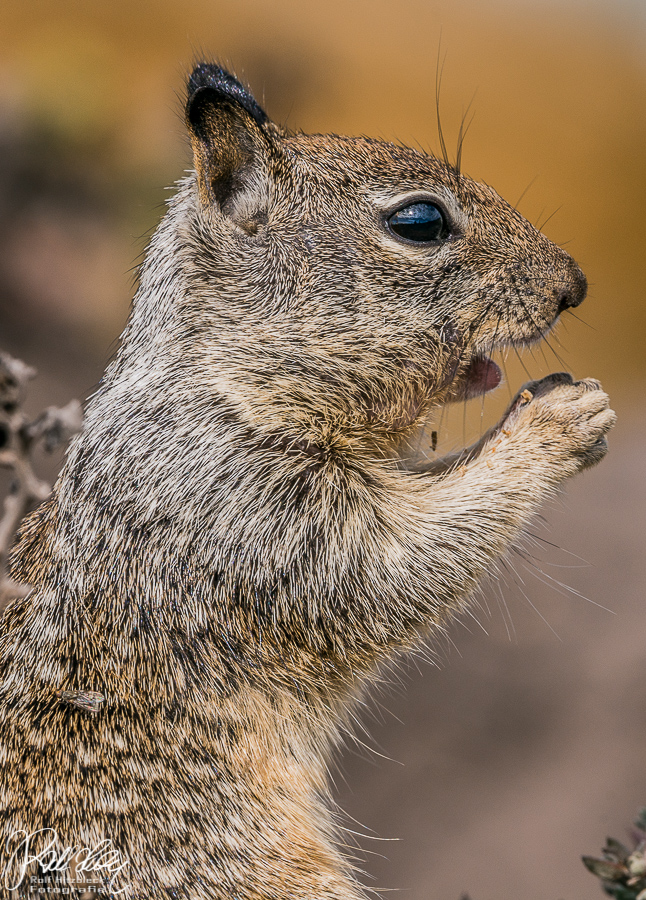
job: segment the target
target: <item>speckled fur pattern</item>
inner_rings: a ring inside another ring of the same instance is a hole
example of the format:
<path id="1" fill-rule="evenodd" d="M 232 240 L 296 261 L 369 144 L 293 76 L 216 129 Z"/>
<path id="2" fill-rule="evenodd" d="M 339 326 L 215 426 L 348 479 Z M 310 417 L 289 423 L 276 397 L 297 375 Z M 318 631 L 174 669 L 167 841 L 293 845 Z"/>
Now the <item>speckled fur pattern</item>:
<path id="1" fill-rule="evenodd" d="M 84 431 L 74 439 L 53 494 L 23 525 L 12 573 L 35 590 L 8 608 L 0 642 L 0 816 L 3 834 L 54 827 L 62 845 L 92 846 L 109 838 L 128 861 L 126 896 L 140 900 L 355 900 L 365 896 L 337 848 L 325 773 L 354 701 L 384 660 L 444 627 L 500 559 L 544 500 L 566 478 L 602 459 L 614 416 L 598 383 L 559 374 L 526 386 L 501 422 L 474 447 L 430 465 L 406 460 L 407 439 L 439 405 L 464 396 L 471 361 L 500 347 L 525 345 L 544 337 L 563 308 L 583 300 L 586 281 L 575 263 L 494 192 L 424 152 L 365 138 L 289 133 L 272 123 L 240 84 L 217 67 L 203 64 L 192 75 L 186 112 L 196 169 L 182 181 L 148 249 L 132 311 L 119 350 L 87 407 Z M 401 240 L 386 228 L 387 214 L 408 197 L 434 197 L 451 223 L 451 238 L 429 246 Z M 99 691 L 106 700 L 95 714 L 59 700 L 56 691 Z"/>

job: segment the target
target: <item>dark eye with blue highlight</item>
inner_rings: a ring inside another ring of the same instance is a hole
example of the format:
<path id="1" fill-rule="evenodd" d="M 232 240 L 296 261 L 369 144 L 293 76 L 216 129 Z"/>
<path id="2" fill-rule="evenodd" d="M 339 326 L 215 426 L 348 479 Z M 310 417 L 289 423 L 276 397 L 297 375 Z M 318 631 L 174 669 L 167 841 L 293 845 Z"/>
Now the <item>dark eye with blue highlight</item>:
<path id="1" fill-rule="evenodd" d="M 418 201 L 402 208 L 388 217 L 387 222 L 390 229 L 393 233 L 408 240 L 416 242 L 435 242 L 446 239 L 450 234 L 444 213 L 438 206 L 432 203 Z"/>

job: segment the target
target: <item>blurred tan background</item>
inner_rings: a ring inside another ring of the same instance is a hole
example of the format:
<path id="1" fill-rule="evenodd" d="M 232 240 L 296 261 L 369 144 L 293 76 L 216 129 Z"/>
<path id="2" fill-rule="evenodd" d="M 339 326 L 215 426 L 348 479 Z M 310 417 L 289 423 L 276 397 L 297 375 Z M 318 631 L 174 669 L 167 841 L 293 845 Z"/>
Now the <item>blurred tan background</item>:
<path id="1" fill-rule="evenodd" d="M 646 615 L 645 359 L 644 220 L 646 213 L 646 3 L 642 0 L 495 2 L 386 0 L 237 0 L 137 0 L 3 0 L 0 9 L 0 346 L 40 369 L 31 397 L 32 409 L 92 392 L 126 318 L 138 260 L 173 183 L 191 163 L 180 119 L 184 79 L 195 57 L 215 57 L 246 79 L 271 116 L 297 129 L 373 135 L 438 149 L 435 89 L 438 57 L 443 63 L 441 121 L 451 150 L 469 103 L 475 116 L 466 141 L 463 169 L 494 186 L 526 215 L 575 256 L 588 275 L 591 292 L 577 319 L 566 315 L 551 349 L 536 350 L 522 361 L 533 377 L 563 368 L 602 379 L 620 418 L 603 466 L 578 479 L 536 525 L 526 555 L 514 554 L 500 582 L 489 587 L 472 617 L 451 628 L 450 639 L 435 648 L 437 668 L 422 660 L 405 667 L 363 715 L 371 737 L 342 756 L 334 781 L 347 828 L 362 834 L 359 865 L 371 873 L 365 884 L 379 890 L 398 888 L 406 899 L 471 897 L 475 900 L 581 900 L 602 895 L 578 857 L 596 852 L 608 832 L 620 838 L 646 796 Z M 460 408 L 441 423 L 440 446 L 447 448 L 481 425 L 478 405 L 465 419 Z M 519 361 L 507 361 L 508 384 L 483 404 L 485 422 L 526 377 Z M 59 460 L 43 461 L 43 474 L 53 475 Z"/>

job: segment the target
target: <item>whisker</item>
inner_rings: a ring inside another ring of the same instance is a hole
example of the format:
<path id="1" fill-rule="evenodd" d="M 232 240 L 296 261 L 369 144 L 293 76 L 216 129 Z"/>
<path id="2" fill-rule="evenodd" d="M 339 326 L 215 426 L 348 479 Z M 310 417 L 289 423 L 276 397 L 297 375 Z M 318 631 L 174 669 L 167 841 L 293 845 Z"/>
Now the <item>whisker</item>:
<path id="1" fill-rule="evenodd" d="M 515 204 L 516 209 L 522 200 L 529 190 L 537 180 L 538 176 L 534 176 L 527 186 L 522 192 Z"/>
<path id="2" fill-rule="evenodd" d="M 474 102 L 477 91 L 476 93 L 475 91 L 462 117 L 459 129 L 457 145 L 456 160 L 455 167 L 459 176 L 461 173 L 461 166 L 464 142 L 467 134 L 473 122 L 475 115 L 475 111 L 472 115 L 465 127 L 466 118 L 469 113 Z"/>
<path id="3" fill-rule="evenodd" d="M 556 591 L 564 596 L 570 594 L 584 600 L 601 609 L 613 615 L 617 615 L 615 611 L 598 602 L 593 600 L 570 586 L 560 581 L 544 571 L 531 559 L 527 559 L 528 567 L 525 568 L 530 572 L 542 583 L 551 587 Z"/>
<path id="4" fill-rule="evenodd" d="M 558 640 L 562 643 L 562 639 L 546 618 L 540 611 L 520 584 L 516 581 L 516 587 L 520 592 L 529 605 L 536 613 Z M 520 574 L 514 569 L 516 575 L 520 578 Z"/>
<path id="5" fill-rule="evenodd" d="M 563 368 L 567 368 L 567 364 L 552 346 L 547 336 L 548 329 L 541 328 L 534 319 L 524 301 L 521 294 L 516 278 L 512 274 L 511 280 L 515 293 L 517 299 L 527 319 L 542 338 L 544 342 L 553 354 L 559 363 Z M 544 352 L 541 344 L 541 349 L 544 356 Z M 546 365 L 548 360 L 545 358 Z"/>
<path id="6" fill-rule="evenodd" d="M 562 205 L 560 205 L 544 220 L 540 226 L 537 226 L 539 231 L 542 231 L 552 218 L 562 209 Z"/>
<path id="7" fill-rule="evenodd" d="M 517 636 L 511 613 L 503 592 L 502 586 L 498 581 L 497 585 L 498 593 L 498 602 L 509 641 L 517 641 Z"/>
<path id="8" fill-rule="evenodd" d="M 450 167 L 450 163 L 441 118 L 441 104 L 440 100 L 442 80 L 446 58 L 446 52 L 440 63 L 441 51 L 441 44 L 442 36 L 440 31 L 440 36 L 438 44 L 438 52 L 436 66 L 436 79 L 435 90 L 436 112 L 438 135 L 442 157 L 446 165 Z"/>
<path id="9" fill-rule="evenodd" d="M 505 381 L 507 387 L 509 398 L 510 404 L 513 399 L 513 395 L 507 369 L 508 350 L 506 350 L 504 354 L 501 355 L 501 360 Z"/>
<path id="10" fill-rule="evenodd" d="M 581 568 L 588 567 L 591 565 L 586 559 L 571 551 L 553 542 L 534 532 L 526 531 L 525 534 L 536 542 L 542 543 L 551 548 L 555 549 L 580 561 L 582 564 Z"/>
<path id="11" fill-rule="evenodd" d="M 571 316 L 584 325 L 594 331 L 598 331 L 595 327 L 572 311 L 569 309 L 565 312 Z M 564 326 L 567 324 L 564 322 Z"/>
<path id="12" fill-rule="evenodd" d="M 534 380 L 531 375 L 526 366 L 516 346 L 514 344 L 512 348 L 513 349 L 518 359 L 518 360 L 526 374 L 529 380 Z"/>

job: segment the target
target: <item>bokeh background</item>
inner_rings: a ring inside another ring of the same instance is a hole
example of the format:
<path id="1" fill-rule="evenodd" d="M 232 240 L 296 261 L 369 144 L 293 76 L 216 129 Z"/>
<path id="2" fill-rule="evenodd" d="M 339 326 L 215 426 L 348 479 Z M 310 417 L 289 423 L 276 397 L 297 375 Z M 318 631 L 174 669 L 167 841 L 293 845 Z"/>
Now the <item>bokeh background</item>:
<path id="1" fill-rule="evenodd" d="M 465 144 L 463 169 L 494 186 L 526 215 L 575 256 L 588 275 L 591 292 L 577 319 L 566 315 L 551 347 L 506 362 L 509 386 L 467 412 L 460 408 L 440 422 L 440 448 L 448 449 L 489 419 L 522 381 L 566 366 L 577 375 L 600 377 L 620 418 L 604 465 L 577 479 L 534 526 L 525 551 L 513 555 L 500 579 L 487 588 L 472 616 L 454 625 L 432 656 L 406 664 L 360 713 L 367 732 L 341 756 L 333 778 L 347 833 L 367 885 L 379 892 L 398 887 L 406 899 L 457 898 L 465 891 L 475 900 L 581 900 L 601 895 L 595 879 L 582 868 L 581 853 L 596 853 L 608 832 L 621 839 L 639 806 L 646 804 L 646 603 L 645 359 L 644 218 L 646 214 L 646 3 L 642 0 L 451 0 L 271 0 L 127 0 L 2 0 L 0 7 L 0 346 L 40 369 L 30 399 L 33 410 L 91 393 L 123 327 L 133 289 L 136 264 L 173 183 L 191 163 L 181 119 L 183 83 L 193 60 L 204 55 L 227 63 L 249 83 L 271 116 L 295 129 L 372 135 L 437 149 L 436 69 L 442 65 L 441 120 L 450 150 L 455 147 L 461 120 L 474 116 Z M 60 460 L 43 461 L 42 473 L 52 478 Z"/>

